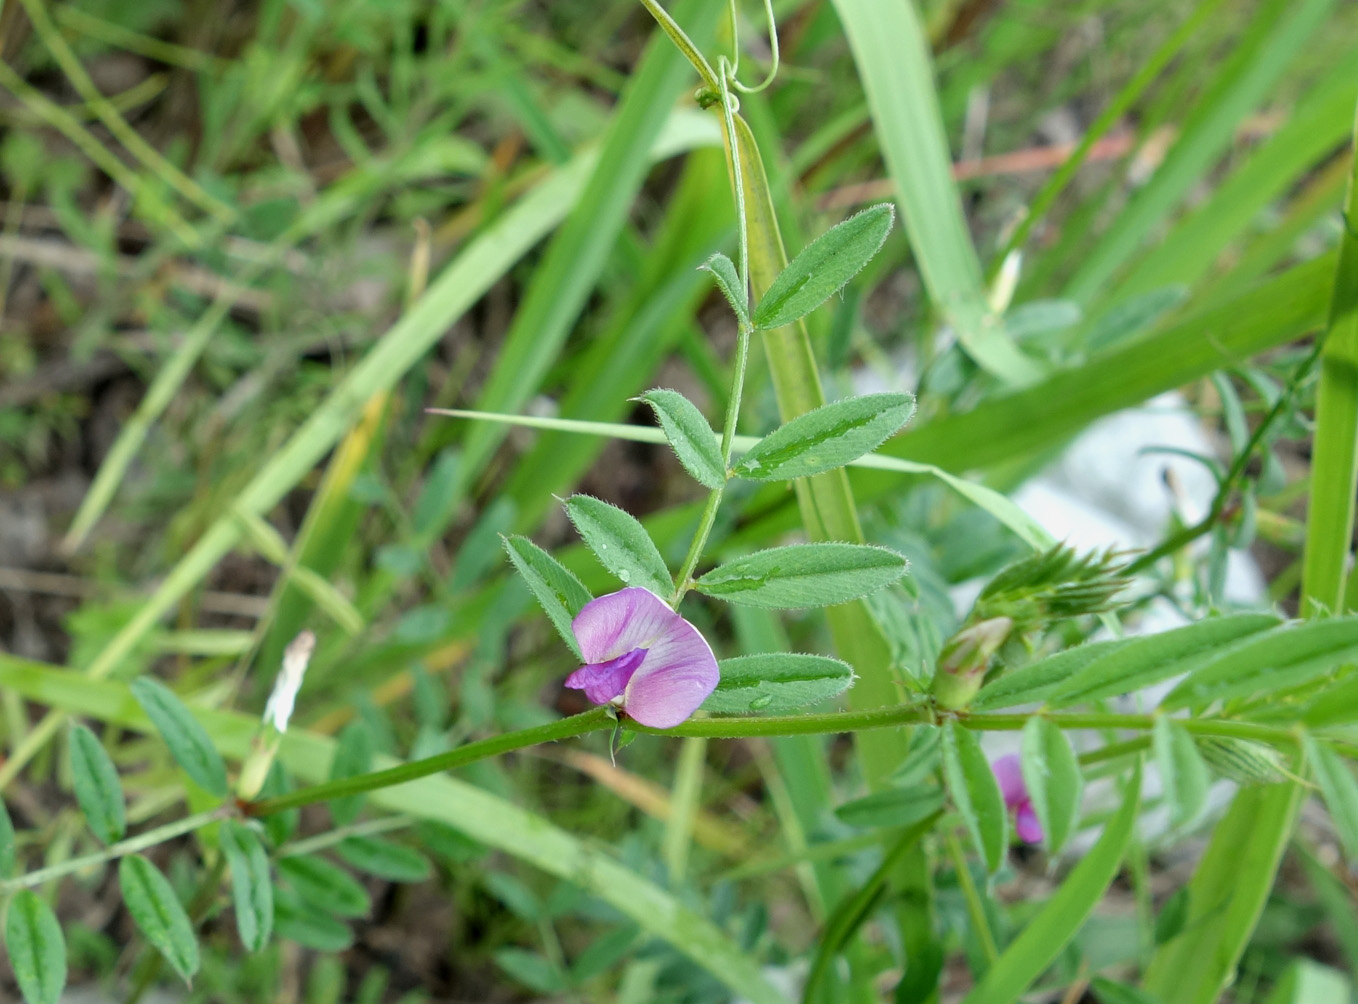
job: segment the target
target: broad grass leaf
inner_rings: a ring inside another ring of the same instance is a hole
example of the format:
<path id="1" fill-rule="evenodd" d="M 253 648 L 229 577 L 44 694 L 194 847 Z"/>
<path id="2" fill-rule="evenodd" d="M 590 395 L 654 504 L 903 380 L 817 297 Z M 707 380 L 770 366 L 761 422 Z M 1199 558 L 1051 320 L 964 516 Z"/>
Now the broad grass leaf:
<path id="1" fill-rule="evenodd" d="M 4 803 L 0 799 L 0 879 L 10 878 L 17 873 L 17 856 L 16 835 L 12 820 Z"/>
<path id="2" fill-rule="evenodd" d="M 838 659 L 807 654 L 767 653 L 730 658 L 719 663 L 720 679 L 716 689 L 701 706 L 702 710 L 720 714 L 780 713 L 819 703 L 839 695 L 849 688 L 854 678 L 852 667 Z"/>
<path id="3" fill-rule="evenodd" d="M 698 267 L 710 272 L 713 276 L 718 287 L 742 324 L 749 325 L 750 321 L 745 290 L 738 274 L 736 267 L 729 257 L 719 252 Z"/>
<path id="4" fill-rule="evenodd" d="M 791 545 L 759 551 L 718 566 L 697 580 L 696 587 L 701 593 L 736 604 L 779 609 L 828 606 L 859 598 L 900 579 L 909 565 L 903 556 L 886 548 L 848 543 L 814 543 Z"/>
<path id="5" fill-rule="evenodd" d="M 509 558 L 525 581 L 552 623 L 573 653 L 583 662 L 571 624 L 574 617 L 593 597 L 580 580 L 544 550 L 525 537 L 513 535 L 503 539 Z"/>
<path id="6" fill-rule="evenodd" d="M 1188 906 L 1180 935 L 1159 945 L 1142 975 L 1142 986 L 1168 1004 L 1215 1004 L 1236 976 L 1239 960 L 1251 938 L 1274 884 L 1281 859 L 1293 833 L 1304 789 L 1295 783 L 1248 787 L 1238 792 L 1228 813 L 1213 827 L 1212 838 L 1188 885 Z"/>
<path id="7" fill-rule="evenodd" d="M 642 587 L 663 598 L 667 598 L 675 591 L 672 577 L 658 549 L 641 523 L 622 509 L 588 495 L 576 494 L 566 501 L 565 510 L 587 545 L 603 566 L 619 578 L 625 585 Z"/>
<path id="8" fill-rule="evenodd" d="M 1168 717 L 1157 716 L 1152 735 L 1152 746 L 1160 774 L 1165 800 L 1169 807 L 1172 826 L 1186 828 L 1197 822 L 1206 807 L 1211 778 L 1207 765 L 1189 733 Z"/>
<path id="9" fill-rule="evenodd" d="M 906 424 L 914 411 L 914 399 L 910 395 L 885 393 L 850 398 L 822 406 L 792 419 L 754 445 L 731 470 L 734 475 L 751 480 L 779 481 L 814 475 L 843 466 L 874 450 Z"/>
<path id="10" fill-rule="evenodd" d="M 1043 841 L 1050 856 L 1057 855 L 1077 826 L 1081 813 L 1084 785 L 1084 779 L 1077 757 L 1065 733 L 1048 719 L 1033 716 L 1022 731 L 1021 762 L 1022 773 L 1031 803 L 1043 830 Z"/>
<path id="11" fill-rule="evenodd" d="M 981 858 L 990 873 L 997 871 L 1003 860 L 1008 840 L 1008 823 L 1006 807 L 996 778 L 976 736 L 970 731 L 950 721 L 943 726 L 942 746 L 944 775 L 952 801 L 964 821 Z"/>
<path id="12" fill-rule="evenodd" d="M 90 729 L 82 725 L 75 725 L 70 731 L 70 750 L 74 789 L 77 801 L 91 830 L 102 843 L 111 844 L 121 839 L 126 831 L 125 802 L 116 768 L 102 744 Z"/>
<path id="13" fill-rule="evenodd" d="M 338 743 L 330 771 L 330 780 L 338 780 L 363 774 L 371 770 L 375 749 L 375 740 L 369 727 L 363 720 L 354 720 L 345 726 L 338 738 Z M 335 824 L 344 825 L 353 822 L 361 810 L 364 796 L 361 792 L 336 798 L 330 802 L 330 812 Z"/>
<path id="14" fill-rule="evenodd" d="M 945 794 L 937 785 L 924 784 L 915 786 L 882 790 L 840 805 L 833 812 L 842 823 L 859 828 L 876 828 L 909 826 L 930 817 L 943 806 Z"/>
<path id="15" fill-rule="evenodd" d="M 869 262 L 882 246 L 893 225 L 895 212 L 891 204 L 880 204 L 869 208 L 836 225 L 812 242 L 779 273 L 760 300 L 753 313 L 752 320 L 757 329 L 772 329 L 787 325 L 809 313 L 841 288 Z"/>
<path id="16" fill-rule="evenodd" d="M 354 868 L 389 881 L 410 883 L 423 881 L 429 877 L 432 870 L 428 859 L 416 850 L 402 844 L 372 836 L 363 835 L 344 838 L 336 847 L 336 852 L 348 864 Z"/>
<path id="17" fill-rule="evenodd" d="M 16 893 L 8 904 L 5 931 L 5 945 L 16 980 L 27 1004 L 59 1004 L 67 979 L 66 947 L 60 925 L 50 906 L 31 890 L 23 889 Z"/>
<path id="18" fill-rule="evenodd" d="M 137 926 L 150 943 L 185 981 L 189 982 L 199 967 L 199 948 L 192 924 L 168 879 L 147 859 L 139 855 L 128 855 L 119 864 L 119 881 L 124 901 Z"/>
<path id="19" fill-rule="evenodd" d="M 268 855 L 260 839 L 253 829 L 235 820 L 226 820 L 219 830 L 219 844 L 230 870 L 234 908 L 238 933 L 247 951 L 258 952 L 268 944 L 273 930 L 274 916 L 273 886 Z"/>
<path id="20" fill-rule="evenodd" d="M 203 727 L 178 697 L 164 685 L 149 677 L 143 675 L 130 684 L 132 694 L 166 743 L 173 757 L 195 783 L 213 795 L 224 797 L 227 793 L 227 775 L 223 760 Z"/>
<path id="21" fill-rule="evenodd" d="M 716 434 L 696 406 L 686 397 L 677 391 L 666 389 L 652 389 L 642 394 L 639 399 L 651 407 L 677 457 L 688 472 L 701 484 L 710 489 L 722 487 L 726 480 L 726 472 Z"/>
<path id="22" fill-rule="evenodd" d="M 1110 819 L 1098 841 L 1081 859 L 1049 899 L 1005 949 L 964 999 L 962 1004 L 1013 1004 L 1050 965 L 1077 934 L 1116 876 L 1132 834 L 1139 807 L 1141 772 L 1139 765 L 1129 780 L 1121 806 Z"/>
<path id="23" fill-rule="evenodd" d="M 1358 782 L 1350 765 L 1332 747 L 1308 735 L 1305 740 L 1306 755 L 1349 861 L 1358 861 Z"/>
<path id="24" fill-rule="evenodd" d="M 323 913 L 344 917 L 366 916 L 371 911 L 371 900 L 365 888 L 348 871 L 325 859 L 312 855 L 293 855 L 278 859 L 277 867 L 279 875 L 302 901 Z"/>
<path id="25" fill-rule="evenodd" d="M 1161 701 L 1162 710 L 1172 711 L 1187 707 L 1203 707 L 1213 702 L 1283 689 L 1304 683 L 1358 658 L 1358 617 L 1347 617 L 1279 627 L 1218 651 L 1214 657 L 1196 669 Z"/>
<path id="26" fill-rule="evenodd" d="M 1053 690 L 1046 698 L 1047 705 L 1058 708 L 1140 690 L 1153 684 L 1191 671 L 1213 659 L 1228 645 L 1279 626 L 1281 619 L 1273 614 L 1260 613 L 1217 617 L 1157 634 L 1136 638 L 1091 662 Z"/>

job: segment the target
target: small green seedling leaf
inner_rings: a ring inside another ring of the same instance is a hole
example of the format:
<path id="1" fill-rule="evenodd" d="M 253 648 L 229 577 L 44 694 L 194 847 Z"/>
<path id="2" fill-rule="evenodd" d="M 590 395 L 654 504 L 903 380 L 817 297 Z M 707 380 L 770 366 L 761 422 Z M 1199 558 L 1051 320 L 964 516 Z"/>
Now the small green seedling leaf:
<path id="1" fill-rule="evenodd" d="M 1116 983 L 1100 977 L 1095 977 L 1091 983 L 1090 988 L 1098 1004 L 1162 1004 L 1157 997 L 1143 990 L 1120 983 Z"/>
<path id="2" fill-rule="evenodd" d="M 82 725 L 75 725 L 70 732 L 70 753 L 75 794 L 79 805 L 91 830 L 102 843 L 111 844 L 121 839 L 126 831 L 125 802 L 116 768 L 104 747 L 91 730 Z"/>
<path id="3" fill-rule="evenodd" d="M 66 947 L 60 925 L 52 909 L 33 891 L 25 889 L 16 893 L 8 906 L 5 930 L 5 945 L 16 980 L 27 1004 L 59 1004 L 67 979 Z"/>
<path id="4" fill-rule="evenodd" d="M 619 578 L 625 585 L 642 587 L 663 598 L 668 598 L 674 591 L 672 578 L 665 563 L 656 546 L 640 522 L 622 509 L 587 495 L 577 494 L 568 499 L 565 505 L 566 512 L 587 545 L 603 566 Z"/>
<path id="5" fill-rule="evenodd" d="M 4 803 L 0 800 L 0 879 L 12 878 L 17 872 L 17 857 L 16 834 L 13 824 Z"/>
<path id="6" fill-rule="evenodd" d="M 355 720 L 346 725 L 339 735 L 330 771 L 330 780 L 339 780 L 367 773 L 371 768 L 375 744 L 371 729 L 362 720 Z M 334 798 L 330 803 L 331 817 L 337 825 L 346 825 L 354 821 L 361 810 L 364 797 L 361 793 Z"/>
<path id="7" fill-rule="evenodd" d="M 364 887 L 344 869 L 325 859 L 310 855 L 295 855 L 278 859 L 278 873 L 304 903 L 324 914 L 342 917 L 357 917 L 367 915 L 371 908 L 370 898 Z"/>
<path id="8" fill-rule="evenodd" d="M 213 795 L 224 797 L 228 791 L 225 765 L 207 732 L 178 697 L 164 685 L 144 675 L 131 683 L 130 691 L 166 743 L 173 757 L 195 783 Z"/>
<path id="9" fill-rule="evenodd" d="M 742 325 L 749 326 L 750 322 L 745 291 L 734 263 L 725 255 L 719 252 L 698 267 L 710 272 L 714 277 L 717 286 L 728 302 Z"/>
<path id="10" fill-rule="evenodd" d="M 1074 831 L 1080 817 L 1084 785 L 1084 779 L 1078 760 L 1069 740 L 1061 729 L 1045 718 L 1033 717 L 1025 726 L 1022 733 L 1021 768 L 1031 804 L 1043 829 L 1043 841 L 1050 855 L 1057 855 Z"/>
<path id="11" fill-rule="evenodd" d="M 1327 744 L 1317 741 L 1308 735 L 1305 740 L 1306 755 L 1349 861 L 1358 861 L 1358 781 L 1344 759 Z"/>
<path id="12" fill-rule="evenodd" d="M 579 579 L 542 549 L 525 537 L 514 535 L 504 538 L 505 547 L 511 561 L 524 579 L 551 622 L 573 653 L 583 661 L 571 624 L 574 617 L 593 597 Z"/>
<path id="13" fill-rule="evenodd" d="M 752 480 L 777 481 L 809 476 L 843 466 L 874 450 L 904 426 L 914 411 L 914 399 L 908 394 L 873 394 L 831 403 L 794 418 L 758 442 L 732 469 L 733 475 Z"/>
<path id="14" fill-rule="evenodd" d="M 733 658 L 719 662 L 720 682 L 700 709 L 719 714 L 780 713 L 819 703 L 837 696 L 847 690 L 854 678 L 852 667 L 838 659 L 806 654 L 766 653 Z"/>
<path id="15" fill-rule="evenodd" d="M 722 488 L 727 478 L 717 437 L 699 410 L 688 398 L 676 391 L 665 389 L 653 389 L 642 394 L 639 399 L 651 407 L 677 457 L 688 472 L 701 484 L 710 489 Z"/>
<path id="16" fill-rule="evenodd" d="M 130 855 L 121 859 L 119 867 L 119 883 L 125 903 L 138 928 L 187 984 L 199 968 L 199 949 L 191 922 L 168 880 L 150 861 L 139 855 Z"/>
<path id="17" fill-rule="evenodd" d="M 997 871 L 1003 860 L 1008 838 L 1008 824 L 1006 808 L 997 780 L 974 734 L 950 721 L 944 725 L 942 738 L 943 772 L 951 798 L 963 820 L 982 859 L 991 873 Z"/>
<path id="18" fill-rule="evenodd" d="M 425 881 L 431 874 L 431 864 L 424 856 L 414 849 L 401 844 L 371 836 L 351 836 L 337 844 L 336 850 L 340 857 L 352 867 L 389 881 L 411 883 Z"/>
<path id="19" fill-rule="evenodd" d="M 242 943 L 248 952 L 258 952 L 268 944 L 273 929 L 274 915 L 273 889 L 267 852 L 254 830 L 238 821 L 230 820 L 224 822 L 219 832 L 219 843 L 230 869 L 234 907 L 238 932 Z"/>
<path id="20" fill-rule="evenodd" d="M 718 566 L 698 579 L 695 587 L 702 593 L 735 604 L 777 609 L 828 606 L 857 599 L 900 579 L 909 567 L 904 556 L 885 548 L 847 543 L 814 543 L 784 546 L 760 551 Z"/>
<path id="21" fill-rule="evenodd" d="M 1211 779 L 1210 771 L 1189 733 L 1166 716 L 1158 716 L 1152 734 L 1152 745 L 1160 774 L 1165 800 L 1170 810 L 1171 824 L 1177 828 L 1187 828 L 1197 822 L 1206 808 Z"/>
<path id="22" fill-rule="evenodd" d="M 336 953 L 345 950 L 353 944 L 354 938 L 352 931 L 347 924 L 307 904 L 285 890 L 279 890 L 276 904 L 275 931 L 278 936 L 319 952 Z"/>
<path id="23" fill-rule="evenodd" d="M 841 805 L 834 810 L 835 815 L 842 823 L 859 828 L 881 828 L 910 826 L 927 818 L 939 810 L 945 801 L 942 788 L 932 784 L 922 784 L 903 788 L 893 788 L 879 791 Z"/>
<path id="24" fill-rule="evenodd" d="M 809 313 L 841 288 L 866 265 L 882 246 L 893 225 L 895 209 L 889 204 L 879 204 L 863 211 L 833 227 L 810 244 L 777 276 L 755 309 L 752 320 L 757 329 L 771 329 L 786 325 Z"/>

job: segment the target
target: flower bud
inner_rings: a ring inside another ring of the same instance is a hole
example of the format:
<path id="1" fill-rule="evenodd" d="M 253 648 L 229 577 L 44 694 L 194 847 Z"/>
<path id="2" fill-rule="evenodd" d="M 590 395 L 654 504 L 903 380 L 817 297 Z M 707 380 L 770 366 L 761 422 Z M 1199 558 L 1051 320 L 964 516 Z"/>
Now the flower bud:
<path id="1" fill-rule="evenodd" d="M 1011 618 L 1003 616 L 981 621 L 961 631 L 946 643 L 940 655 L 938 668 L 934 677 L 932 691 L 936 703 L 944 709 L 958 710 L 967 706 L 979 690 L 994 654 L 1006 642 L 1015 624 Z"/>
<path id="2" fill-rule="evenodd" d="M 256 797 L 262 788 L 287 728 L 304 675 L 316 643 L 315 635 L 309 631 L 303 631 L 284 650 L 282 667 L 264 711 L 261 727 L 252 743 L 252 749 L 243 766 L 237 785 L 237 796 L 247 801 Z"/>

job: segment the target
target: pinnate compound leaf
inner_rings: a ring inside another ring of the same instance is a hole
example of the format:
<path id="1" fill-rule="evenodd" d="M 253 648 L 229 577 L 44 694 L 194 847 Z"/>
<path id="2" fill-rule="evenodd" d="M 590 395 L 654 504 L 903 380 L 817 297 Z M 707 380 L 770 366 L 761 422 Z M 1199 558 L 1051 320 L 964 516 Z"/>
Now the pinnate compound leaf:
<path id="1" fill-rule="evenodd" d="M 714 276 L 716 284 L 732 308 L 740 322 L 747 326 L 750 322 L 746 294 L 735 265 L 728 256 L 718 252 L 698 267 L 709 272 Z"/>
<path id="2" fill-rule="evenodd" d="M 544 550 L 525 537 L 513 535 L 503 539 L 510 559 L 523 578 L 548 617 L 572 652 L 583 661 L 571 624 L 574 617 L 593 597 L 579 579 Z"/>
<path id="3" fill-rule="evenodd" d="M 361 720 L 355 720 L 346 725 L 339 735 L 337 746 L 330 770 L 330 780 L 339 780 L 366 773 L 371 769 L 375 748 L 375 741 L 367 724 Z M 337 825 L 346 825 L 354 821 L 360 813 L 364 798 L 362 792 L 336 798 L 330 801 L 330 810 L 332 818 Z"/>
<path id="4" fill-rule="evenodd" d="M 230 870 L 234 908 L 239 936 L 247 951 L 256 952 L 268 945 L 273 928 L 274 916 L 273 886 L 268 856 L 261 840 L 253 829 L 235 820 L 223 822 L 219 832 L 219 843 Z"/>
<path id="5" fill-rule="evenodd" d="M 1139 766 L 1131 776 L 1120 807 L 1108 822 L 1100 838 L 1071 871 L 1056 891 L 985 972 L 961 1004 L 1010 1004 L 1021 999 L 1025 991 L 1051 964 L 1077 934 L 1116 876 L 1132 834 L 1138 811 L 1141 774 Z"/>
<path id="6" fill-rule="evenodd" d="M 780 713 L 819 703 L 839 695 L 849 688 L 854 678 L 852 667 L 838 659 L 807 654 L 767 653 L 732 658 L 719 662 L 720 680 L 716 689 L 701 706 L 702 710 L 720 714 Z"/>
<path id="7" fill-rule="evenodd" d="M 1186 828 L 1197 822 L 1206 807 L 1211 780 L 1208 767 L 1189 733 L 1181 726 L 1164 716 L 1158 716 L 1152 734 L 1152 746 L 1160 774 L 1165 800 L 1169 807 L 1172 826 Z"/>
<path id="8" fill-rule="evenodd" d="M 565 502 L 566 513 L 600 563 L 628 586 L 640 586 L 663 598 L 667 598 L 675 591 L 672 578 L 662 556 L 642 524 L 624 510 L 591 496 L 576 494 Z"/>
<path id="9" fill-rule="evenodd" d="M 901 579 L 909 565 L 904 557 L 889 549 L 868 545 L 829 542 L 789 545 L 756 552 L 721 565 L 697 579 L 696 588 L 702 593 L 734 604 L 779 609 L 827 606 L 857 599 Z"/>
<path id="10" fill-rule="evenodd" d="M 734 475 L 751 480 L 778 481 L 810 476 L 843 466 L 874 450 L 904 426 L 914 411 L 914 398 L 906 394 L 883 393 L 850 398 L 822 406 L 792 419 L 754 445 L 731 470 Z"/>
<path id="11" fill-rule="evenodd" d="M 942 737 L 943 771 L 952 801 L 963 819 L 983 862 L 991 873 L 997 871 L 1003 860 L 1008 838 L 1008 824 L 1006 806 L 995 775 L 974 733 L 951 722 L 944 724 Z"/>
<path id="12" fill-rule="evenodd" d="M 1344 617 L 1295 625 L 1286 625 L 1245 639 L 1237 644 L 1218 650 L 1214 657 L 1195 669 L 1164 698 L 1160 707 L 1166 711 L 1205 706 L 1215 701 L 1244 697 L 1263 692 L 1274 692 L 1310 681 L 1338 666 L 1358 660 L 1358 617 Z"/>
<path id="13" fill-rule="evenodd" d="M 1351 768 L 1334 749 L 1308 735 L 1305 741 L 1306 755 L 1349 861 L 1358 861 L 1358 782 Z"/>
<path id="14" fill-rule="evenodd" d="M 755 328 L 770 329 L 786 325 L 809 313 L 841 288 L 869 262 L 882 246 L 893 225 L 895 212 L 891 204 L 880 204 L 862 211 L 828 230 L 809 245 L 780 272 L 759 302 L 753 314 Z"/>
<path id="15" fill-rule="evenodd" d="M 1130 640 L 1130 644 L 1120 646 L 1087 665 L 1053 690 L 1047 700 L 1049 707 L 1062 707 L 1140 690 L 1164 680 L 1191 672 L 1213 659 L 1225 647 L 1277 627 L 1282 622 L 1277 616 L 1265 613 L 1251 613 L 1217 617 L 1160 633 Z"/>
<path id="16" fill-rule="evenodd" d="M 180 699 L 164 685 L 149 677 L 143 676 L 132 682 L 130 689 L 132 694 L 166 743 L 173 757 L 193 781 L 211 794 L 221 797 L 227 795 L 227 776 L 224 763 L 206 731 Z"/>
<path id="17" fill-rule="evenodd" d="M 639 399 L 651 407 L 677 457 L 688 472 L 701 484 L 710 489 L 722 487 L 727 479 L 717 436 L 696 406 L 680 392 L 667 389 L 653 389 L 642 394 Z"/>
<path id="18" fill-rule="evenodd" d="M 77 801 L 91 830 L 102 843 L 111 844 L 121 839 L 126 831 L 125 802 L 116 768 L 102 744 L 90 729 L 82 725 L 75 725 L 70 732 L 70 751 L 74 788 Z"/>
<path id="19" fill-rule="evenodd" d="M 278 860 L 279 875 L 291 888 L 302 902 L 324 914 L 346 917 L 359 917 L 369 913 L 371 906 L 370 898 L 365 888 L 344 869 L 325 859 L 311 855 L 291 855 Z"/>
<path id="20" fill-rule="evenodd" d="M 1024 726 L 1021 743 L 1021 770 L 1030 801 L 1043 830 L 1043 841 L 1050 855 L 1054 857 L 1062 849 L 1078 823 L 1081 813 L 1084 779 L 1078 760 L 1069 740 L 1061 729 L 1046 718 L 1034 717 Z"/>
<path id="21" fill-rule="evenodd" d="M 8 904 L 5 931 L 5 945 L 16 980 L 27 1004 L 59 1004 L 67 979 L 66 947 L 59 923 L 50 906 L 31 890 L 24 889 L 17 892 Z"/>
<path id="22" fill-rule="evenodd" d="M 119 867 L 119 882 L 124 901 L 135 923 L 150 943 L 185 981 L 189 982 L 199 968 L 199 948 L 192 924 L 168 879 L 148 860 L 140 855 L 130 855 L 121 859 Z"/>
<path id="23" fill-rule="evenodd" d="M 1041 702 L 1072 676 L 1095 661 L 1118 649 L 1132 644 L 1136 639 L 1117 639 L 1083 644 L 1028 664 L 1005 674 L 985 685 L 969 706 L 974 710 L 995 710 L 1022 704 Z"/>
<path id="24" fill-rule="evenodd" d="M 389 881 L 410 883 L 423 881 L 431 875 L 431 867 L 429 861 L 415 849 L 392 841 L 366 835 L 347 837 L 336 846 L 336 851 L 350 866 Z"/>

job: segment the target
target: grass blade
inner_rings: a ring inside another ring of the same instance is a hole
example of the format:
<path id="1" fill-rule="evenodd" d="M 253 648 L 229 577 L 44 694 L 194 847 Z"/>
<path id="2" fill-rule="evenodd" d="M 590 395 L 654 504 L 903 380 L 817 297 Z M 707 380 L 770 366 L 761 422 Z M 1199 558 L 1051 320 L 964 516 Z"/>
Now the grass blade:
<path id="1" fill-rule="evenodd" d="M 1212 1004 L 1234 978 L 1236 966 L 1263 909 L 1302 802 L 1303 788 L 1295 783 L 1243 788 L 1215 830 L 1210 844 L 1188 887 L 1188 914 L 1180 935 L 1158 947 L 1145 973 L 1142 985 L 1166 1004 Z"/>
<path id="2" fill-rule="evenodd" d="M 1099 840 L 1072 871 L 1057 891 L 1005 950 L 964 1000 L 962 1004 L 1008 1004 L 1018 999 L 1077 933 L 1116 875 L 1133 832 L 1139 806 L 1141 771 L 1139 765 L 1128 782 L 1121 807 L 1109 822 Z"/>
<path id="3" fill-rule="evenodd" d="M 883 0 L 835 0 L 835 7 L 847 35 L 871 111 L 876 134 L 893 181 L 910 244 L 933 304 L 953 325 L 963 346 L 976 362 L 1005 383 L 1031 383 L 1041 375 L 1038 366 L 1015 347 L 991 315 L 978 259 L 951 174 L 951 161 L 932 77 L 930 51 L 913 4 Z"/>

